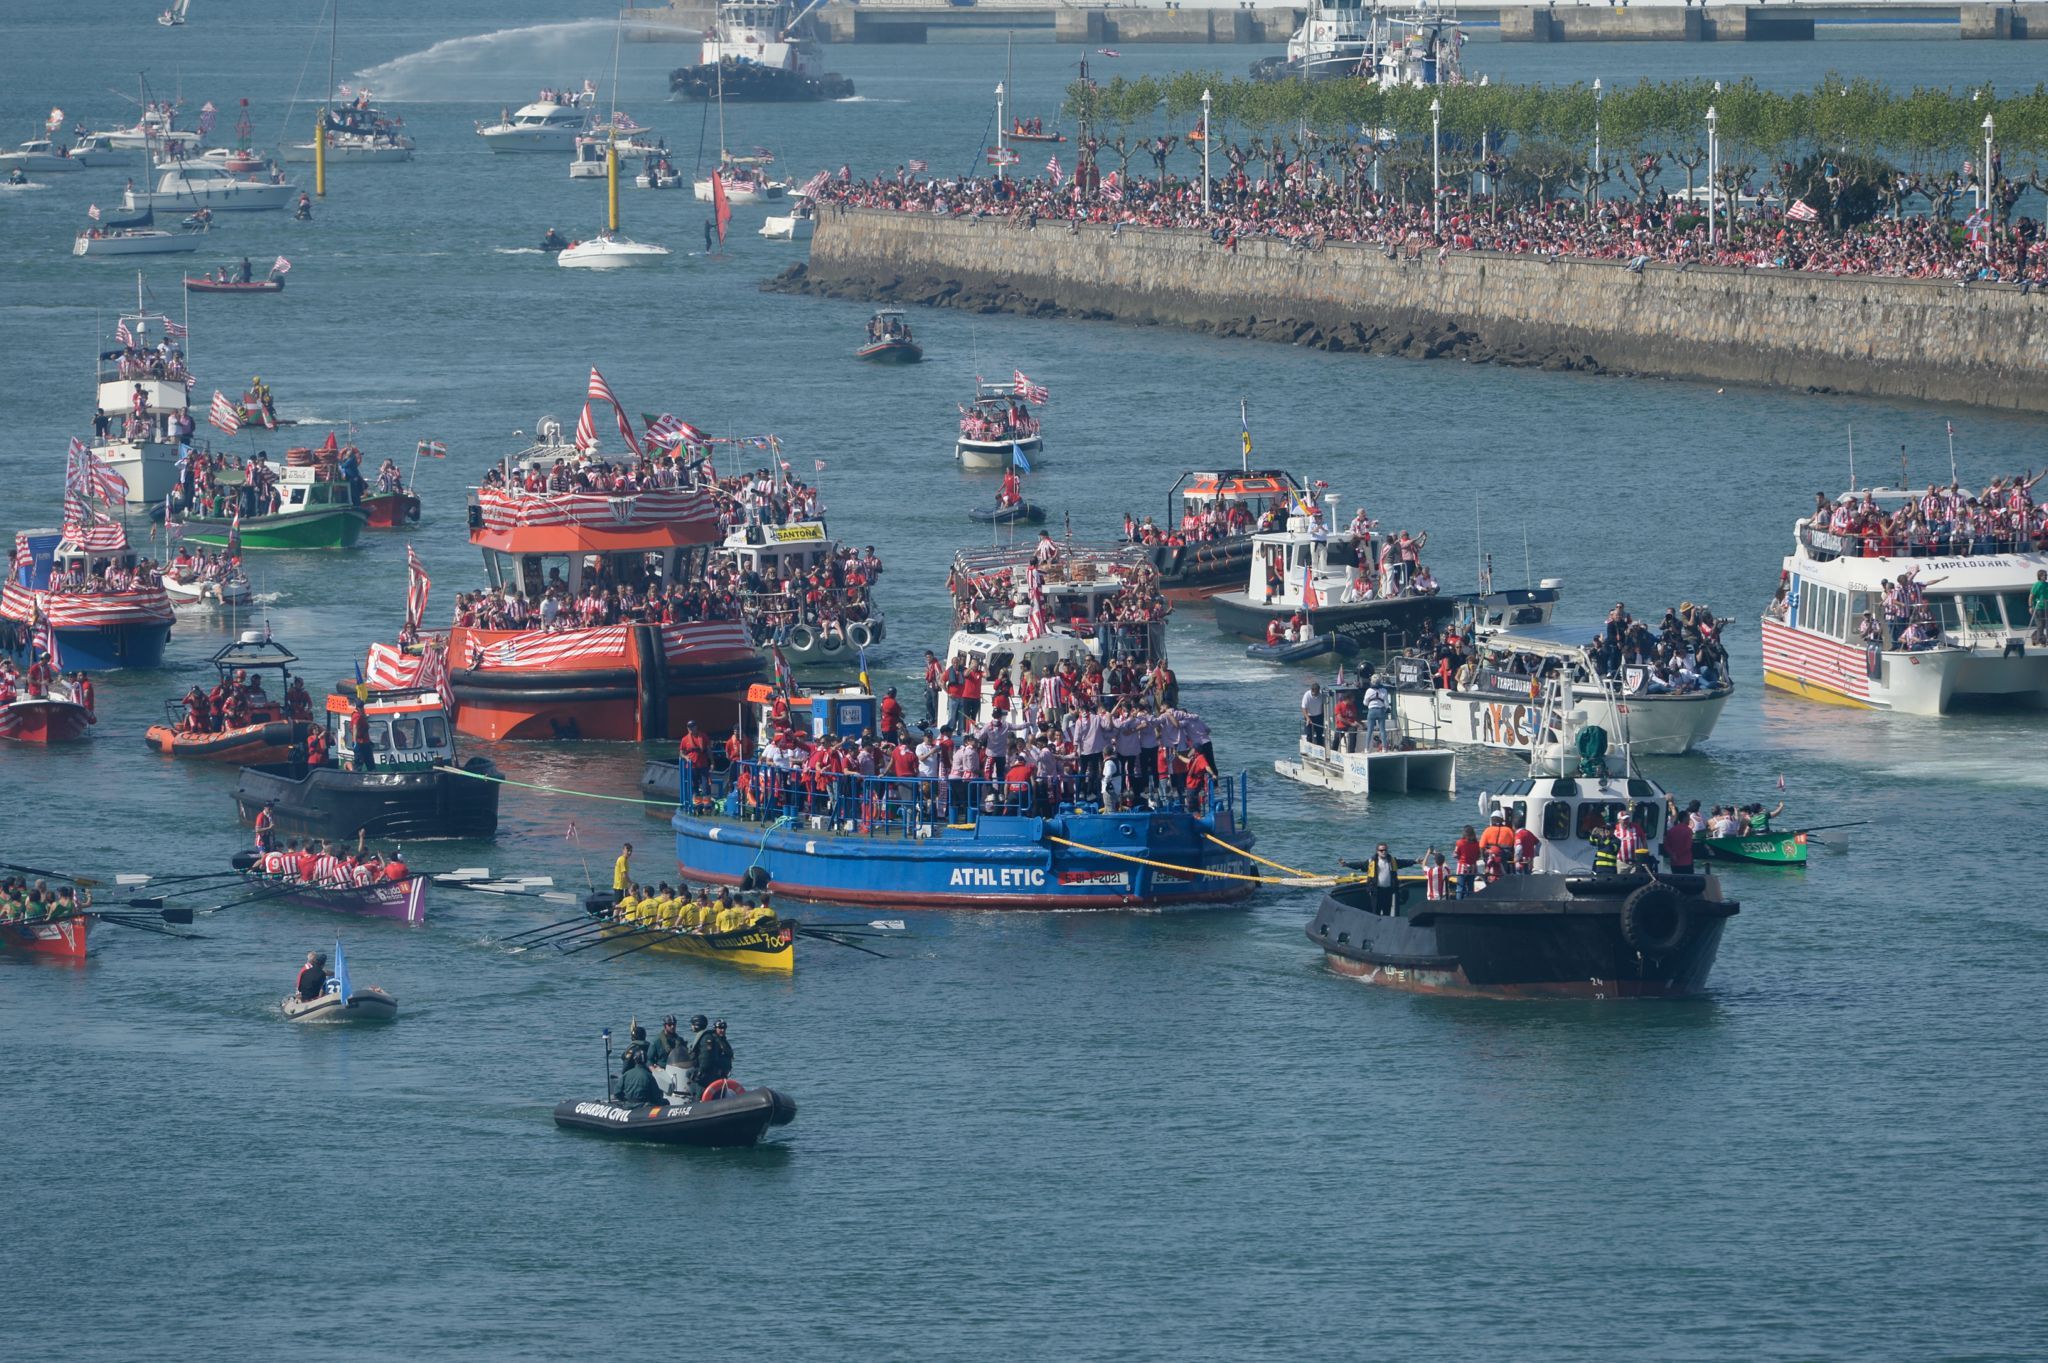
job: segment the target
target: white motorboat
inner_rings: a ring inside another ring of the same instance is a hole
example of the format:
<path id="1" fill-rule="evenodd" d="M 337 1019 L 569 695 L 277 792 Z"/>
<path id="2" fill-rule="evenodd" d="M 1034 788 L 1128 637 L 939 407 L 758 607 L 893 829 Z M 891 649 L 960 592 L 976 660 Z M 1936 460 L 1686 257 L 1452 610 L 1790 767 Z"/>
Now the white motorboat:
<path id="1" fill-rule="evenodd" d="M 199 233 L 173 232 L 151 227 L 131 228 L 90 229 L 79 233 L 74 241 L 73 254 L 80 257 L 96 257 L 188 253 L 196 251 L 200 242 Z"/>
<path id="2" fill-rule="evenodd" d="M 664 161 L 651 170 L 641 172 L 634 177 L 635 186 L 642 189 L 668 189 L 680 186 L 685 181 L 685 176 Z"/>
<path id="3" fill-rule="evenodd" d="M 2028 594 L 2048 560 L 2030 537 L 1998 538 L 1981 534 L 1909 544 L 1871 534 L 1831 531 L 1811 517 L 1795 523 L 1795 551 L 1783 560 L 1784 602 L 1766 612 L 1761 625 L 1765 685 L 1833 704 L 1939 716 L 1966 702 L 2048 707 L 2048 649 L 2032 642 Z M 1886 513 L 1945 494 L 1946 488 L 1878 489 L 1850 493 Z M 1887 583 L 1895 590 L 1907 583 L 1920 598 L 1907 629 L 1895 640 L 1884 620 Z M 1877 639 L 1865 641 L 1861 621 L 1866 611 L 1877 619 Z"/>
<path id="4" fill-rule="evenodd" d="M 114 166 L 133 166 L 140 158 L 137 149 L 115 146 L 110 135 L 86 133 L 79 136 L 69 150 L 70 158 L 87 168 Z"/>
<path id="5" fill-rule="evenodd" d="M 766 239 L 787 241 L 806 241 L 812 238 L 815 225 L 815 207 L 810 199 L 799 196 L 787 215 L 769 215 L 758 233 Z"/>
<path id="6" fill-rule="evenodd" d="M 573 151 L 577 138 L 590 132 L 596 94 L 593 82 L 586 81 L 582 92 L 543 91 L 539 99 L 501 117 L 498 123 L 477 126 L 477 131 L 492 152 L 546 152 Z"/>
<path id="7" fill-rule="evenodd" d="M 825 70 L 821 49 L 807 20 L 818 7 L 818 0 L 800 4 L 785 0 L 726 0 L 716 6 L 715 22 L 703 31 L 698 64 L 671 73 L 671 92 L 691 99 L 708 100 L 728 92 L 735 100 L 772 102 L 850 98 L 855 92 L 853 81 Z"/>
<path id="8" fill-rule="evenodd" d="M 199 131 L 175 129 L 176 106 L 171 102 L 150 100 L 145 87 L 137 103 L 142 112 L 136 124 L 126 128 L 87 133 L 88 138 L 106 138 L 111 147 L 131 151 L 153 149 L 160 155 L 174 148 L 184 149 L 188 154 L 196 149 L 204 137 Z"/>
<path id="9" fill-rule="evenodd" d="M 291 183 L 267 183 L 240 178 L 217 166 L 199 160 L 163 169 L 154 192 L 127 190 L 122 201 L 128 210 L 147 208 L 190 209 L 205 207 L 218 211 L 260 211 L 284 209 L 300 191 Z"/>
<path id="10" fill-rule="evenodd" d="M 1039 421 L 1031 414 L 1027 399 L 1017 394 L 1013 384 L 978 382 L 974 403 L 961 409 L 959 434 L 956 440 L 956 460 L 963 469 L 974 471 L 999 471 L 1018 466 L 1018 455 L 1022 455 L 1025 472 L 1042 450 Z"/>
<path id="11" fill-rule="evenodd" d="M 603 232 L 588 240 L 573 243 L 556 254 L 556 264 L 566 268 L 609 269 L 665 265 L 673 254 L 668 248 L 654 244 L 637 242 L 619 233 Z"/>
<path id="12" fill-rule="evenodd" d="M 244 607 L 250 602 L 253 592 L 249 579 L 238 567 L 225 577 L 208 577 L 197 571 L 192 571 L 188 576 L 180 577 L 173 572 L 165 572 L 162 586 L 174 607 L 189 608 L 218 607 Z"/>
<path id="13" fill-rule="evenodd" d="M 787 194 L 789 187 L 786 182 L 772 180 L 755 165 L 749 164 L 755 158 L 730 158 L 717 174 L 722 178 L 727 203 L 734 205 L 747 205 L 782 199 Z M 695 179 L 693 188 L 695 199 L 700 202 L 712 202 L 715 197 L 711 176 Z"/>
<path id="14" fill-rule="evenodd" d="M 619 137 L 614 143 L 601 131 L 576 139 L 574 155 L 568 168 L 571 179 L 604 179 L 606 175 L 606 152 L 608 146 L 615 145 L 622 164 L 653 159 L 666 161 L 669 153 L 662 140 L 642 134 Z"/>
<path id="15" fill-rule="evenodd" d="M 94 459 L 112 468 L 127 484 L 126 504 L 132 509 L 160 505 L 177 484 L 179 463 L 196 422 L 187 405 L 190 388 L 176 324 L 164 315 L 149 312 L 144 304 L 142 275 L 138 271 L 136 305 L 119 316 L 114 346 L 98 346 L 95 408 L 106 415 L 105 433 L 95 436 L 90 451 Z M 169 340 L 170 354 L 159 355 L 156 347 Z M 125 329 L 132 342 L 120 341 L 119 330 Z"/>
<path id="16" fill-rule="evenodd" d="M 0 171 L 17 165 L 25 171 L 65 173 L 83 170 L 88 166 L 86 162 L 73 156 L 69 149 L 58 145 L 47 139 L 35 139 L 21 143 L 14 151 L 0 153 Z"/>
<path id="17" fill-rule="evenodd" d="M 329 132 L 325 155 L 331 161 L 345 161 L 363 164 L 386 164 L 408 162 L 414 158 L 416 148 L 413 139 L 408 134 Z M 283 162 L 297 164 L 312 163 L 315 159 L 314 144 L 309 142 L 288 144 L 281 148 L 280 155 Z"/>
<path id="18" fill-rule="evenodd" d="M 195 158 L 199 163 L 216 167 L 238 177 L 249 177 L 265 172 L 269 169 L 269 162 L 262 156 L 244 147 L 223 147 L 208 149 Z"/>

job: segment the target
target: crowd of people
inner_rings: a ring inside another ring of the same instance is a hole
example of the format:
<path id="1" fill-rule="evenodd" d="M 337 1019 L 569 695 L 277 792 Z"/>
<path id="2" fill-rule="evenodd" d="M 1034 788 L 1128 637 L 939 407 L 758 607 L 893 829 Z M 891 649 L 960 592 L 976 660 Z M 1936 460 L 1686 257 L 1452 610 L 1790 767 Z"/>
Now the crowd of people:
<path id="1" fill-rule="evenodd" d="M 85 559 L 65 558 L 53 564 L 45 589 L 52 595 L 105 595 L 148 591 L 162 588 L 163 569 L 156 560 L 144 557 L 130 557 L 125 554 Z"/>
<path id="2" fill-rule="evenodd" d="M 674 1102 L 673 1094 L 683 1094 L 685 1100 L 703 1095 L 730 1078 L 735 1058 L 724 1018 L 712 1023 L 702 1014 L 692 1016 L 689 1023 L 691 1031 L 686 1037 L 678 1029 L 675 1015 L 665 1015 L 660 1032 L 650 1041 L 641 1026 L 632 1025 L 623 1058 L 623 1069 L 609 1097 L 630 1108 Z M 670 1083 L 665 1087 L 653 1072 L 654 1068 L 665 1068 Z"/>
<path id="3" fill-rule="evenodd" d="M 1951 221 L 1936 217 L 1881 217 L 1834 233 L 1816 223 L 1800 224 L 1772 205 L 1746 201 L 1738 208 L 1736 230 L 1710 237 L 1701 205 L 1661 189 L 1647 199 L 1604 198 L 1595 212 L 1579 199 L 1510 204 L 1452 198 L 1440 224 L 1428 205 L 1365 189 L 1348 192 L 1311 162 L 1298 162 L 1275 177 L 1253 178 L 1243 165 L 1218 172 L 1205 213 L 1200 181 L 1166 175 L 1155 181 L 1112 175 L 1114 199 L 1100 192 L 1077 199 L 1073 184 L 990 178 L 914 179 L 900 173 L 865 181 L 837 180 L 822 192 L 827 203 L 958 217 L 1012 219 L 1034 228 L 1041 222 L 1205 230 L 1220 247 L 1234 250 L 1242 239 L 1272 239 L 1311 251 L 1333 241 L 1359 243 L 1416 260 L 1470 250 L 1558 259 L 1611 260 L 1639 270 L 1649 263 L 1693 264 L 1975 282 L 2017 282 L 2027 289 L 2048 284 L 2048 260 L 2023 230 L 1971 234 L 1980 240 L 1956 243 Z"/>
<path id="4" fill-rule="evenodd" d="M 686 883 L 673 887 L 664 880 L 656 884 L 633 884 L 618 892 L 612 911 L 613 920 L 633 927 L 687 932 L 700 935 L 725 934 L 776 921 L 776 912 L 757 896 L 737 895 L 729 888 L 694 890 Z"/>
<path id="5" fill-rule="evenodd" d="M 1624 602 L 1616 602 L 1599 631 L 1583 645 L 1596 677 L 1618 682 L 1628 694 L 1656 695 L 1718 690 L 1730 682 L 1729 661 L 1722 639 L 1728 620 L 1715 617 L 1707 606 L 1687 601 L 1666 610 L 1654 626 L 1631 615 Z M 1417 650 L 1428 659 L 1438 689 L 1461 691 L 1499 689 L 1502 678 L 1526 679 L 1532 700 L 1554 679 L 1578 680 L 1565 659 L 1517 650 L 1510 645 L 1491 647 L 1485 638 L 1473 639 L 1452 629 Z"/>
<path id="6" fill-rule="evenodd" d="M 947 588 L 955 603 L 955 623 L 960 628 L 1005 628 L 1015 621 L 1017 607 L 1025 607 L 1037 634 L 1055 626 L 1091 635 L 1098 625 L 1143 626 L 1166 620 L 1171 610 L 1159 572 L 1148 563 L 1106 563 L 1075 553 L 1052 539 L 1049 531 L 1041 531 L 1027 562 L 979 566 L 962 556 L 948 572 Z M 1117 582 L 1117 590 L 1105 594 L 1090 589 L 1107 581 Z"/>
<path id="7" fill-rule="evenodd" d="M 716 556 L 706 578 L 714 589 L 736 595 L 756 644 L 790 645 L 799 626 L 809 630 L 820 640 L 842 646 L 856 646 L 861 637 L 871 638 L 876 615 L 871 591 L 883 568 L 873 545 L 860 550 L 850 545 L 836 545 L 818 562 L 805 569 L 782 563 L 771 578 L 751 562 L 744 564 L 729 555 Z M 866 637 L 851 629 L 856 625 L 870 628 Z"/>
<path id="8" fill-rule="evenodd" d="M 334 889 L 357 888 L 404 881 L 412 874 L 396 850 L 388 857 L 365 848 L 360 839 L 354 850 L 325 840 L 288 838 L 279 847 L 260 851 L 253 870 L 264 876 L 282 882 Z"/>
<path id="9" fill-rule="evenodd" d="M 31 882 L 20 876 L 0 877 L 0 923 L 15 923 L 39 920 L 60 920 L 77 916 L 90 908 L 92 902 L 89 890 L 65 885 L 52 889 L 47 880 L 39 879 Z"/>
<path id="10" fill-rule="evenodd" d="M 195 683 L 181 699 L 182 714 L 179 723 L 180 731 L 198 734 L 226 732 L 281 717 L 291 721 L 311 721 L 314 716 L 313 700 L 300 677 L 291 677 L 281 701 L 267 694 L 261 674 L 238 669 L 222 675 L 211 689 Z"/>
<path id="11" fill-rule="evenodd" d="M 2048 543 L 2048 508 L 2035 504 L 2034 490 L 2048 471 L 1997 478 L 1977 493 L 1966 492 L 1955 479 L 1945 487 L 1930 488 L 1920 496 L 1879 502 L 1871 492 L 1832 499 L 1819 492 L 1805 528 L 1835 536 L 1839 552 L 1852 557 L 1947 557 L 1981 553 L 2033 551 Z M 1808 533 L 1808 546 L 1819 548 Z"/>
<path id="12" fill-rule="evenodd" d="M 960 435 L 963 440 L 984 443 L 1010 442 L 1035 438 L 1040 432 L 1040 424 L 1021 399 L 983 399 L 970 406 L 960 403 Z"/>
<path id="13" fill-rule="evenodd" d="M 19 665 L 13 658 L 0 656 L 0 706 L 12 705 L 19 700 L 59 700 L 81 705 L 90 716 L 96 712 L 96 692 L 89 675 L 81 670 L 66 674 L 53 665 L 47 657 L 38 654 L 25 666 Z"/>

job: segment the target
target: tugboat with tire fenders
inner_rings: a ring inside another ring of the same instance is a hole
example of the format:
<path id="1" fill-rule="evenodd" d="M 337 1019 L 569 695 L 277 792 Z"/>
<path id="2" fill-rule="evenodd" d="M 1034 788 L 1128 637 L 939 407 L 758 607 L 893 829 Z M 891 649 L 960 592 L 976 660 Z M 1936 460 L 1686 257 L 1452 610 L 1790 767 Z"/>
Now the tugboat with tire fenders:
<path id="1" fill-rule="evenodd" d="M 718 5 L 714 24 L 703 33 L 698 65 L 674 69 L 670 78 L 672 93 L 690 99 L 772 102 L 850 99 L 856 91 L 852 80 L 823 70 L 823 57 L 808 20 L 823 0 L 810 0 L 799 8 L 788 0 L 729 0 Z"/>
<path id="2" fill-rule="evenodd" d="M 1728 919 L 1740 910 L 1713 875 L 1657 871 L 1654 860 L 1615 861 L 1606 831 L 1609 821 L 1632 816 L 1643 848 L 1653 845 L 1667 811 L 1667 795 L 1656 783 L 1632 769 L 1624 748 L 1621 776 L 1608 773 L 1605 730 L 1587 724 L 1575 729 L 1573 750 L 1560 741 L 1532 754 L 1529 777 L 1480 797 L 1483 811 L 1539 835 L 1529 870 L 1476 881 L 1472 893 L 1453 899 L 1446 867 L 1399 878 L 1390 886 L 1375 872 L 1327 893 L 1305 931 L 1336 971 L 1376 984 L 1417 992 L 1471 997 L 1605 999 L 1686 997 L 1704 990 Z M 1558 721 L 1570 732 L 1572 715 Z"/>

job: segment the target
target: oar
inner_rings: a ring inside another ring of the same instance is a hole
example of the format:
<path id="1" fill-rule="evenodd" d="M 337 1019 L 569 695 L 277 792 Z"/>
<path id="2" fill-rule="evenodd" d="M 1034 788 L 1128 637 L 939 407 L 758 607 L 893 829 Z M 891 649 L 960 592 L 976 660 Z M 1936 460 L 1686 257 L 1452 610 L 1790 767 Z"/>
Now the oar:
<path id="1" fill-rule="evenodd" d="M 537 949 L 543 945 L 551 945 L 561 950 L 566 942 L 600 937 L 610 929 L 620 926 L 606 920 L 565 928 L 546 936 L 535 937 L 511 947 L 515 954 Z"/>
<path id="2" fill-rule="evenodd" d="M 0 862 L 0 868 L 42 878 L 61 880 L 74 885 L 84 887 L 95 887 L 104 883 L 97 879 L 77 876 L 64 872 L 9 863 Z"/>
<path id="3" fill-rule="evenodd" d="M 650 940 L 601 959 L 600 963 L 608 962 L 660 944 L 677 934 L 674 929 L 659 929 Z"/>
<path id="4" fill-rule="evenodd" d="M 558 942 L 557 947 L 564 955 L 577 953 L 583 950 L 632 937 L 647 935 L 658 935 L 671 929 L 652 928 L 654 929 L 631 929 L 611 934 L 599 933 L 594 940 L 579 943 L 573 946 L 563 949 Z M 605 926 L 619 926 L 609 924 Z"/>
<path id="5" fill-rule="evenodd" d="M 865 923 L 823 923 L 802 925 L 808 928 L 837 931 L 864 929 L 872 929 L 890 931 L 902 931 L 906 928 L 903 920 L 876 920 Z"/>
<path id="6" fill-rule="evenodd" d="M 574 927 L 589 927 L 609 920 L 594 919 L 586 915 L 574 919 L 564 920 L 509 934 L 496 940 L 502 945 L 531 937 L 543 935 L 553 930 Z"/>
<path id="7" fill-rule="evenodd" d="M 886 955 L 838 936 L 808 928 L 798 927 L 795 934 L 810 940 L 825 941 L 887 960 Z"/>
<path id="8" fill-rule="evenodd" d="M 1827 831 L 1864 826 L 1868 825 L 1875 821 L 1867 820 L 1858 821 L 1791 830 L 1796 834 L 1810 834 L 1814 832 Z"/>

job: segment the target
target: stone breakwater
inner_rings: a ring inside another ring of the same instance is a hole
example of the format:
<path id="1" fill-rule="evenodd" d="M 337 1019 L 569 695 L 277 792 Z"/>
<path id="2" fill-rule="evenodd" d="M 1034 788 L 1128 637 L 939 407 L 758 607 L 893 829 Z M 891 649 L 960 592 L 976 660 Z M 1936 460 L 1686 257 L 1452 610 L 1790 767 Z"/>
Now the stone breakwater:
<path id="1" fill-rule="evenodd" d="M 1328 349 L 1742 383 L 2048 412 L 2048 297 L 2005 286 L 1651 264 L 1636 272 L 1619 263 L 1477 253 L 1389 253 L 1385 248 L 1333 242 L 1311 252 L 1264 240 L 1240 240 L 1233 251 L 1198 231 L 1100 227 L 987 219 L 978 221 L 827 206 L 817 223 L 809 260 L 763 286 L 772 290 L 974 310 L 1166 325 Z"/>

